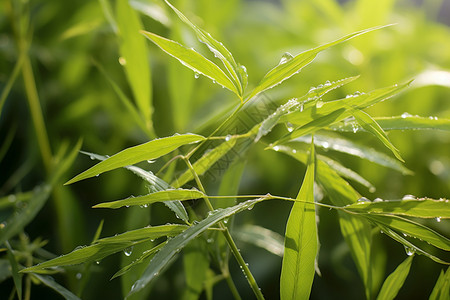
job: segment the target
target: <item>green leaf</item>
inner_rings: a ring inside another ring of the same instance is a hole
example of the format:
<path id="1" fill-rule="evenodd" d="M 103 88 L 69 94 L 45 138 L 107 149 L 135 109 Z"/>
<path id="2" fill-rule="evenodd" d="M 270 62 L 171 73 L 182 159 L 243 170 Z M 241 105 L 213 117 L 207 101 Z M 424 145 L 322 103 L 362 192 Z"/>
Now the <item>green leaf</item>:
<path id="1" fill-rule="evenodd" d="M 278 256 L 283 257 L 284 249 L 284 238 L 278 233 L 268 229 L 260 226 L 247 224 L 233 230 L 233 236 L 235 236 L 237 240 L 251 244 L 266 250 Z"/>
<path id="2" fill-rule="evenodd" d="M 22 298 L 22 274 L 19 274 L 19 267 L 15 257 L 12 249 L 8 241 L 4 241 L 7 248 L 7 255 L 11 268 L 11 272 L 16 290 L 19 300 L 23 299 Z"/>
<path id="3" fill-rule="evenodd" d="M 120 53 L 129 83 L 138 107 L 144 118 L 148 127 L 152 128 L 151 117 L 153 110 L 151 103 L 151 98 L 152 94 L 151 87 L 151 77 L 147 45 L 146 46 L 145 40 L 139 33 L 142 27 L 138 14 L 132 9 L 127 0 L 117 0 L 116 5 L 117 25 L 119 30 L 120 46 Z"/>
<path id="4" fill-rule="evenodd" d="M 383 129 L 380 126 L 372 117 L 363 111 L 358 109 L 351 109 L 351 113 L 355 118 L 360 125 L 367 131 L 371 133 L 379 139 L 387 148 L 391 150 L 394 155 L 401 161 L 404 162 L 404 161 L 401 157 L 399 152 L 392 143 L 391 143 Z"/>
<path id="5" fill-rule="evenodd" d="M 367 218 L 376 224 L 386 226 L 401 233 L 405 236 L 410 236 L 424 241 L 434 246 L 447 251 L 450 251 L 450 240 L 437 232 L 428 227 L 424 225 L 409 219 L 397 216 L 379 215 L 369 214 L 362 215 Z"/>
<path id="6" fill-rule="evenodd" d="M 434 117 L 427 117 L 415 116 L 405 113 L 400 116 L 386 117 L 377 117 L 373 119 L 380 125 L 383 130 L 437 130 L 450 131 L 450 119 L 446 119 Z M 338 131 L 347 132 L 363 130 L 365 129 L 358 125 L 356 121 L 352 120 L 347 120 L 330 126 L 330 129 Z"/>
<path id="7" fill-rule="evenodd" d="M 314 142 L 317 147 L 321 147 L 327 150 L 331 150 L 344 153 L 364 159 L 385 167 L 387 167 L 400 172 L 404 175 L 410 175 L 414 173 L 411 170 L 407 169 L 404 165 L 397 160 L 392 158 L 389 156 L 370 147 L 358 144 L 346 139 L 338 137 L 327 135 L 315 134 Z M 297 142 L 307 143 L 309 139 L 309 135 L 302 136 L 295 139 L 291 142 L 289 144 Z"/>
<path id="8" fill-rule="evenodd" d="M 256 204 L 266 199 L 266 198 L 255 199 L 246 201 L 232 207 L 213 211 L 204 219 L 198 223 L 191 226 L 182 233 L 169 240 L 165 246 L 158 252 L 147 267 L 144 273 L 139 280 L 135 282 L 132 289 L 128 295 L 129 296 L 137 292 L 146 286 L 151 280 L 157 276 L 174 256 L 189 242 L 212 226 L 225 219 L 241 211 L 252 208 Z"/>
<path id="9" fill-rule="evenodd" d="M 441 272 L 439 277 L 434 287 L 429 299 L 432 300 L 443 300 L 450 299 L 450 267 L 448 267 L 446 272 L 442 271 Z"/>
<path id="10" fill-rule="evenodd" d="M 238 90 L 240 96 L 243 94 L 243 90 L 245 87 L 244 82 L 244 78 L 246 79 L 247 75 L 244 68 L 239 68 L 233 57 L 231 53 L 224 45 L 213 38 L 209 33 L 193 24 L 189 19 L 185 17 L 182 13 L 166 0 L 165 0 L 166 4 L 174 11 L 183 22 L 193 29 L 197 36 L 200 41 L 207 45 L 210 50 L 214 55 L 216 57 L 220 59 L 224 65 L 230 76 L 236 89 Z M 241 79 L 241 71 L 244 70 L 243 77 Z"/>
<path id="11" fill-rule="evenodd" d="M 40 272 L 47 268 L 85 263 L 86 262 L 99 261 L 105 257 L 125 249 L 136 244 L 149 240 L 165 236 L 173 236 L 178 234 L 185 230 L 187 226 L 179 225 L 161 225 L 163 226 L 147 227 L 130 231 L 114 236 L 100 239 L 94 244 L 84 247 L 79 247 L 67 254 L 25 269 L 21 270 L 21 272 Z"/>
<path id="12" fill-rule="evenodd" d="M 282 265 L 280 289 L 281 299 L 309 299 L 310 294 L 315 272 L 315 259 L 317 254 L 318 242 L 315 213 L 315 206 L 304 202 L 295 202 L 292 208 L 286 227 L 284 253 Z M 304 180 L 298 195 L 296 199 L 314 203 L 315 154 L 313 141 L 311 141 L 311 148 Z"/>
<path id="13" fill-rule="evenodd" d="M 412 261 L 414 256 L 410 256 L 404 261 L 388 276 L 383 285 L 378 295 L 377 300 L 390 300 L 394 299 L 397 295 L 400 289 L 403 285 L 406 278 L 408 276 Z"/>
<path id="14" fill-rule="evenodd" d="M 30 223 L 45 204 L 50 195 L 51 188 L 48 184 L 43 186 L 39 186 L 34 189 L 32 198 L 28 201 L 26 206 L 15 213 L 11 216 L 4 222 L 0 228 L 0 245 L 22 231 L 26 225 Z"/>
<path id="15" fill-rule="evenodd" d="M 256 88 L 253 90 L 248 99 L 252 98 L 261 92 L 280 84 L 285 80 L 297 73 L 301 71 L 301 69 L 313 61 L 318 53 L 328 48 L 353 38 L 359 35 L 382 28 L 387 26 L 380 26 L 356 32 L 345 36 L 337 40 L 306 51 L 299 54 L 294 57 L 290 54 L 283 57 L 279 64 L 267 73 Z"/>
<path id="16" fill-rule="evenodd" d="M 78 181 L 89 178 L 114 169 L 134 164 L 146 160 L 153 160 L 167 154 L 183 145 L 193 143 L 204 140 L 205 138 L 199 135 L 191 134 L 185 134 L 181 135 L 176 135 L 164 138 L 156 139 L 146 143 L 125 149 L 118 153 L 99 163 L 68 181 L 66 184 L 71 184 Z"/>
<path id="17" fill-rule="evenodd" d="M 183 258 L 183 262 L 186 286 L 183 293 L 181 300 L 198 300 L 203 289 L 204 282 L 207 278 L 207 272 L 209 269 L 209 261 L 208 256 L 207 245 L 205 239 L 198 238 L 191 241 L 183 250 L 184 253 Z"/>
<path id="18" fill-rule="evenodd" d="M 210 167 L 220 159 L 231 149 L 232 149 L 235 144 L 237 139 L 233 137 L 219 145 L 219 146 L 207 152 L 199 159 L 193 164 L 193 168 L 197 175 L 201 175 L 205 173 Z M 194 178 L 192 171 L 188 169 L 173 182 L 171 184 L 173 187 L 178 188 L 182 186 Z"/>
<path id="19" fill-rule="evenodd" d="M 388 201 L 387 200 L 374 202 L 364 201 L 352 204 L 345 207 L 345 209 L 354 212 L 360 212 L 378 214 L 385 214 L 402 215 L 421 218 L 436 218 L 438 217 L 443 219 L 450 218 L 450 204 L 449 200 L 436 200 L 425 198 L 424 199 Z"/>
<path id="20" fill-rule="evenodd" d="M 93 206 L 93 208 L 108 208 L 115 209 L 126 206 L 135 206 L 137 205 L 144 206 L 158 202 L 163 202 L 168 201 L 179 200 L 179 201 L 196 199 L 206 197 L 203 193 L 197 190 L 177 189 L 169 190 L 161 191 L 137 197 L 132 197 L 122 200 L 115 201 L 102 203 Z"/>
<path id="21" fill-rule="evenodd" d="M 47 276 L 43 275 L 33 274 L 33 277 L 39 280 L 40 282 L 49 287 L 65 298 L 67 300 L 80 300 L 80 298 L 79 298 L 71 292 L 56 282 L 51 276 Z"/>
<path id="22" fill-rule="evenodd" d="M 187 48 L 176 42 L 162 37 L 153 33 L 145 31 L 141 31 L 146 37 L 168 54 L 180 61 L 182 64 L 191 69 L 197 74 L 202 74 L 217 83 L 233 92 L 240 97 L 239 91 L 236 88 L 234 84 L 230 79 L 218 66 L 194 50 Z"/>

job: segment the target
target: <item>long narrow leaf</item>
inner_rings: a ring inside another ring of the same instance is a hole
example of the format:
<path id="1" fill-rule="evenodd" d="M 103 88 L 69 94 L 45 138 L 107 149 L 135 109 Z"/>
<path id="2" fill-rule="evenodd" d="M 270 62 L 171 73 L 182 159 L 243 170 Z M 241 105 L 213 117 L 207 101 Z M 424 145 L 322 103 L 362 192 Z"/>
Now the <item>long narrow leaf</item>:
<path id="1" fill-rule="evenodd" d="M 146 37 L 168 54 L 180 61 L 182 64 L 191 69 L 198 74 L 202 74 L 217 83 L 233 92 L 237 95 L 240 95 L 234 84 L 230 79 L 218 66 L 194 50 L 187 48 L 176 42 L 147 31 L 141 31 Z"/>
<path id="2" fill-rule="evenodd" d="M 65 298 L 67 300 L 82 300 L 79 298 L 71 292 L 56 282 L 53 278 L 53 277 L 43 275 L 33 274 L 33 277 L 37 278 L 37 279 L 45 285 L 49 287 Z"/>
<path id="3" fill-rule="evenodd" d="M 14 255 L 13 250 L 10 245 L 8 241 L 5 241 L 5 242 L 7 249 L 7 255 L 11 268 L 11 272 L 16 290 L 18 297 L 19 300 L 23 299 L 22 298 L 22 274 L 19 274 L 19 267 L 16 259 Z"/>
<path id="4" fill-rule="evenodd" d="M 406 260 L 401 263 L 387 278 L 384 283 L 378 295 L 377 300 L 392 300 L 397 296 L 398 292 L 403 285 L 405 280 L 408 275 L 414 256 L 409 256 Z"/>
<path id="5" fill-rule="evenodd" d="M 136 281 L 128 295 L 134 294 L 143 288 L 154 278 L 158 275 L 172 258 L 190 241 L 214 225 L 226 218 L 246 209 L 252 208 L 257 203 L 266 199 L 264 198 L 260 198 L 258 199 L 250 200 L 241 203 L 235 206 L 223 209 L 218 209 L 210 213 L 208 217 L 198 223 L 191 226 L 182 233 L 171 239 L 168 242 L 155 256 L 147 267 L 140 279 Z"/>
<path id="6" fill-rule="evenodd" d="M 284 240 L 283 236 L 273 231 L 266 228 L 255 225 L 250 225 L 248 224 L 241 227 L 237 228 L 233 230 L 233 236 L 235 236 L 237 240 L 248 243 L 252 244 L 268 251 L 278 256 L 283 257 L 284 249 Z"/>
<path id="7" fill-rule="evenodd" d="M 301 71 L 301 69 L 313 61 L 318 53 L 330 47 L 351 39 L 359 35 L 382 28 L 387 26 L 380 26 L 356 32 L 345 36 L 337 40 L 312 49 L 308 50 L 288 59 L 282 59 L 279 64 L 267 73 L 256 88 L 253 90 L 248 99 L 252 98 L 261 92 L 271 88 L 281 83 L 295 74 Z"/>
<path id="8" fill-rule="evenodd" d="M 318 242 L 315 214 L 315 206 L 302 202 L 295 202 L 292 208 L 286 227 L 284 254 L 283 258 L 281 275 L 280 292 L 282 300 L 293 299 L 309 299 L 310 294 L 315 272 L 315 259 L 317 254 Z M 313 141 L 311 141 L 311 147 L 306 174 L 301 188 L 296 199 L 314 203 L 315 154 Z"/>
<path id="9" fill-rule="evenodd" d="M 432 300 L 443 300 L 450 299 L 450 267 L 448 267 L 446 272 L 442 271 L 434 287 L 429 299 Z"/>
<path id="10" fill-rule="evenodd" d="M 78 181 L 89 178 L 114 169 L 134 164 L 146 160 L 153 160 L 167 154 L 183 145 L 197 142 L 206 139 L 200 135 L 190 134 L 184 134 L 182 135 L 176 135 L 169 137 L 157 139 L 151 141 L 143 144 L 128 148 L 110 157 L 71 179 L 66 184 L 71 184 Z"/>

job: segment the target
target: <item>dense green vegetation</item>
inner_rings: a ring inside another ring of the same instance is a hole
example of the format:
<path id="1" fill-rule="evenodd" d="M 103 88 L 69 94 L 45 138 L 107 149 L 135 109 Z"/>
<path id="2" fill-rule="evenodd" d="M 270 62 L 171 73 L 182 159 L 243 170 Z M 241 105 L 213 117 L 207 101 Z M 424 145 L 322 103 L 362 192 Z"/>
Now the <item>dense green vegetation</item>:
<path id="1" fill-rule="evenodd" d="M 445 13 L 446 1 L 427 1 L 415 6 L 409 1 L 301 1 L 177 0 L 26 1 L 7 0 L 0 3 L 0 167 L 0 295 L 6 299 L 64 298 L 104 299 L 253 299 L 364 299 L 449 299 L 449 252 L 450 132 L 450 30 Z"/>

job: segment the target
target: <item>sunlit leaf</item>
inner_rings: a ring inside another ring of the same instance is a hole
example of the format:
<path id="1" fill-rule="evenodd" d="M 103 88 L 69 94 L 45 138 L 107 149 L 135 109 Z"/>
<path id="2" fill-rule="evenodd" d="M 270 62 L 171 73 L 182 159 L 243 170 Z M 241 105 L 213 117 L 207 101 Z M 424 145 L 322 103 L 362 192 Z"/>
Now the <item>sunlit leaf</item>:
<path id="1" fill-rule="evenodd" d="M 236 143 L 236 138 L 232 137 L 221 144 L 217 147 L 207 151 L 204 155 L 193 164 L 193 168 L 198 175 L 204 174 L 209 168 L 231 150 Z M 173 182 L 170 184 L 174 187 L 177 188 L 182 186 L 194 178 L 192 171 L 188 169 Z"/>
<path id="2" fill-rule="evenodd" d="M 158 252 L 152 260 L 139 280 L 135 282 L 132 289 L 129 294 L 130 295 L 137 292 L 143 288 L 154 278 L 158 275 L 167 264 L 186 244 L 212 226 L 225 219 L 243 210 L 251 208 L 256 204 L 264 200 L 266 198 L 260 198 L 258 199 L 250 200 L 241 203 L 235 206 L 223 209 L 218 209 L 212 212 L 204 219 L 198 223 L 191 226 L 182 233 L 169 240 L 167 244 Z"/>
<path id="3" fill-rule="evenodd" d="M 442 300 L 449 299 L 450 297 L 450 267 L 448 267 L 446 272 L 442 271 L 441 272 L 439 277 L 434 287 L 429 299 L 432 300 Z"/>
<path id="4" fill-rule="evenodd" d="M 315 260 L 317 253 L 318 241 L 315 214 L 315 206 L 304 202 L 295 202 L 291 210 L 289 218 L 287 222 L 286 229 L 282 267 L 280 282 L 280 289 L 281 299 L 309 299 L 310 294 L 315 272 Z M 311 141 L 310 153 L 307 166 L 307 170 L 300 190 L 297 197 L 298 200 L 302 200 L 310 203 L 314 203 L 315 154 L 313 141 Z"/>
<path id="5" fill-rule="evenodd" d="M 243 79 L 240 73 L 239 68 L 232 55 L 226 47 L 221 43 L 213 38 L 209 33 L 195 25 L 187 18 L 177 9 L 171 4 L 166 0 L 165 1 L 178 16 L 182 21 L 192 28 L 201 42 L 205 43 L 213 54 L 222 61 L 226 69 L 230 75 L 234 85 L 239 92 L 239 96 L 243 94 L 243 89 L 245 88 Z M 246 73 L 244 73 L 244 78 L 246 78 Z"/>
<path id="6" fill-rule="evenodd" d="M 95 261 L 99 261 L 105 257 L 123 250 L 138 243 L 161 237 L 177 235 L 186 229 L 186 226 L 180 225 L 161 225 L 163 226 L 147 227 L 130 231 L 114 236 L 100 239 L 94 244 L 84 247 L 78 247 L 69 253 L 31 267 L 21 270 L 21 272 L 39 272 L 44 269 L 53 267 L 71 265 Z"/>
<path id="7" fill-rule="evenodd" d="M 118 153 L 99 163 L 68 181 L 65 185 L 89 178 L 114 169 L 134 164 L 146 160 L 153 160 L 171 152 L 183 145 L 197 142 L 206 139 L 200 135 L 190 134 L 184 134 L 182 135 L 176 135 L 164 138 L 156 139 L 149 142 L 125 149 Z"/>
<path id="8" fill-rule="evenodd" d="M 207 279 L 207 272 L 209 269 L 209 260 L 208 253 L 207 244 L 205 239 L 198 238 L 191 241 L 183 250 L 183 263 L 185 278 L 186 286 L 183 293 L 182 300 L 198 300 L 203 289 L 205 279 Z"/>
<path id="9" fill-rule="evenodd" d="M 181 200 L 179 201 L 195 199 L 206 197 L 203 193 L 197 190 L 178 189 L 169 190 L 161 191 L 137 197 L 132 197 L 122 200 L 115 201 L 102 203 L 93 206 L 93 208 L 110 208 L 114 209 L 126 206 L 134 206 L 138 205 L 140 206 L 144 206 L 158 202 L 164 202 L 166 201 Z"/>
<path id="10" fill-rule="evenodd" d="M 141 31 L 146 37 L 168 54 L 180 61 L 182 64 L 191 69 L 197 74 L 202 74 L 217 83 L 233 92 L 239 96 L 239 92 L 236 88 L 234 84 L 230 79 L 218 66 L 194 50 L 187 48 L 176 42 L 147 31 Z"/>
<path id="11" fill-rule="evenodd" d="M 266 228 L 260 226 L 247 224 L 233 230 L 233 236 L 235 236 L 237 240 L 251 244 L 266 250 L 278 256 L 283 257 L 284 249 L 284 241 L 283 236 L 273 231 Z"/>
<path id="12" fill-rule="evenodd" d="M 375 27 L 350 34 L 332 42 L 325 44 L 316 48 L 311 49 L 294 56 L 290 55 L 286 55 L 281 59 L 280 63 L 266 74 L 257 87 L 253 90 L 248 99 L 252 98 L 263 91 L 271 88 L 281 83 L 295 74 L 301 71 L 301 69 L 313 61 L 318 53 L 328 48 L 353 38 L 359 35 L 382 28 L 387 26 L 382 26 L 378 27 Z"/>
<path id="13" fill-rule="evenodd" d="M 388 276 L 383 285 L 378 295 L 377 300 L 392 300 L 397 296 L 398 292 L 403 285 L 406 278 L 408 276 L 412 261 L 414 256 L 412 254 L 404 261 Z"/>

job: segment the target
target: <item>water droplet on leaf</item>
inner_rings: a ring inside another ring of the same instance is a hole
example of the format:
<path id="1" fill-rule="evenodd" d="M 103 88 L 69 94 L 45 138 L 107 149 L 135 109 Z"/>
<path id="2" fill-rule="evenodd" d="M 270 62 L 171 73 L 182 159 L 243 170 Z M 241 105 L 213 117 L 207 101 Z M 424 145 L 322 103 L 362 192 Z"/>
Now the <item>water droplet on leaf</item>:
<path id="1" fill-rule="evenodd" d="M 284 53 L 281 59 L 279 64 L 284 64 L 288 62 L 293 59 L 292 53 L 291 55 L 289 52 L 285 52 L 287 53 Z"/>

